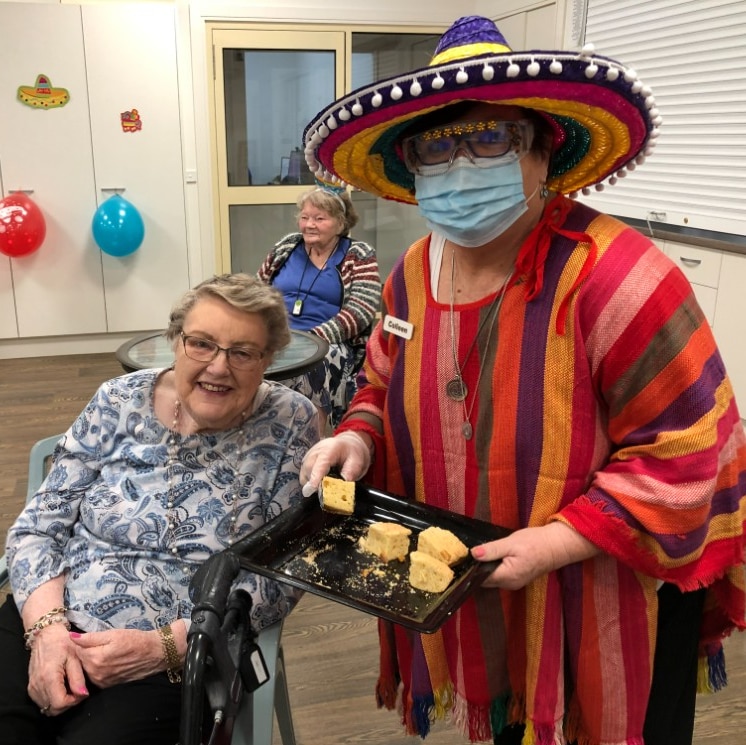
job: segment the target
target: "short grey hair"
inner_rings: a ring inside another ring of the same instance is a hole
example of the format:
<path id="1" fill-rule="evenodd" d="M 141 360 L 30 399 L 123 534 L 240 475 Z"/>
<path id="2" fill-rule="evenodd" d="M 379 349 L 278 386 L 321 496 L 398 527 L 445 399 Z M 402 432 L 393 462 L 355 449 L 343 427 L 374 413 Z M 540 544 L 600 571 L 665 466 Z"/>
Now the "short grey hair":
<path id="1" fill-rule="evenodd" d="M 289 344 L 291 338 L 289 329 L 287 312 L 282 294 L 275 288 L 259 280 L 255 276 L 243 273 L 233 273 L 215 276 L 202 282 L 186 292 L 172 307 L 165 336 L 169 341 L 174 342 L 182 332 L 185 318 L 199 300 L 209 297 L 221 299 L 233 307 L 247 314 L 256 314 L 262 317 L 267 329 L 268 341 L 266 352 L 272 356 Z"/>
<path id="2" fill-rule="evenodd" d="M 307 203 L 326 212 L 333 218 L 341 221 L 343 226 L 341 236 L 347 236 L 357 223 L 359 218 L 348 192 L 344 189 L 339 191 L 320 187 L 316 187 L 301 194 L 297 200 L 298 213 L 296 214 L 296 220 Z"/>

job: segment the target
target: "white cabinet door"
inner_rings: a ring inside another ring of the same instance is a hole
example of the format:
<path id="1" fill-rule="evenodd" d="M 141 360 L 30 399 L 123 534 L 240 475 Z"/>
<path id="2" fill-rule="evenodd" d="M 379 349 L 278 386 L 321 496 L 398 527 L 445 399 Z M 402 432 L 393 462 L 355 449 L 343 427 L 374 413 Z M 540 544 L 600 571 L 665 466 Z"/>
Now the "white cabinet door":
<path id="1" fill-rule="evenodd" d="M 12 284 L 11 265 L 11 260 L 0 254 L 0 339 L 12 338 L 17 336 L 17 317 L 15 309 L 15 301 Z"/>
<path id="2" fill-rule="evenodd" d="M 744 326 L 746 322 L 746 255 L 723 253 L 715 317 L 715 335 L 735 391 L 741 417 L 746 419 L 746 348 Z"/>
<path id="3" fill-rule="evenodd" d="M 82 5 L 94 162 L 98 205 L 111 196 L 105 189 L 124 188 L 121 196 L 132 203 L 141 214 L 145 227 L 144 241 L 137 251 L 125 257 L 102 255 L 108 326 L 110 332 L 157 329 L 166 325 L 172 303 L 189 287 L 188 264 L 178 91 L 174 8 L 169 4 L 122 4 Z M 140 131 L 124 132 L 120 114 L 137 109 L 142 125 Z"/>
<path id="4" fill-rule="evenodd" d="M 683 244 L 671 241 L 666 241 L 666 251 L 669 256 L 679 267 L 684 273 L 692 284 L 696 284 L 717 289 L 723 252 L 716 249 L 703 248 L 687 244 Z"/>
<path id="5" fill-rule="evenodd" d="M 692 288 L 698 303 L 701 309 L 712 329 L 715 330 L 715 313 L 717 300 L 718 290 L 704 285 L 692 284 Z"/>
<path id="6" fill-rule="evenodd" d="M 44 213 L 47 231 L 42 247 L 29 256 L 0 261 L 0 312 L 5 316 L 0 331 L 5 338 L 95 333 L 106 331 L 101 259 L 91 235 L 91 222 L 95 208 L 95 199 L 80 9 L 73 5 L 13 3 L 0 2 L 0 99 L 3 103 L 0 121 L 0 168 L 4 195 L 13 190 L 33 189 L 30 195 Z M 47 75 L 53 87 L 68 89 L 71 98 L 65 106 L 45 110 L 30 107 L 17 100 L 17 88 L 34 85 L 39 74 Z M 18 328 L 9 322 L 11 302 L 17 313 Z"/>
<path id="7" fill-rule="evenodd" d="M 698 302 L 710 325 L 715 329 L 715 313 L 723 252 L 719 250 L 699 247 L 667 240 L 664 249 L 667 254 L 682 271 L 690 282 Z"/>

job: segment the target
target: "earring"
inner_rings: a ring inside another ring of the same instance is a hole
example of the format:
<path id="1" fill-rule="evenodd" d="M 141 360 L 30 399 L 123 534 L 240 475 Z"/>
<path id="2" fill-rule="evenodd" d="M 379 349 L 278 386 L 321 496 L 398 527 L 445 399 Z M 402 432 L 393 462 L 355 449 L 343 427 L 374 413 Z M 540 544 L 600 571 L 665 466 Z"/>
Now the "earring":
<path id="1" fill-rule="evenodd" d="M 539 195 L 542 200 L 546 200 L 550 193 L 545 183 L 543 183 L 540 188 Z"/>

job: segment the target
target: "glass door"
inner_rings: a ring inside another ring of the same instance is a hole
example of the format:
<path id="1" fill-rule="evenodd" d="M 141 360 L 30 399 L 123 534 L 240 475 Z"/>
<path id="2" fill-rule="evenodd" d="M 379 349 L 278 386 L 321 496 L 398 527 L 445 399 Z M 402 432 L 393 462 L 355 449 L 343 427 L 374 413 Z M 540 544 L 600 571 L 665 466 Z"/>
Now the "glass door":
<path id="1" fill-rule="evenodd" d="M 326 26 L 300 30 L 273 25 L 208 24 L 207 32 L 214 59 L 211 92 L 214 102 L 211 120 L 215 157 L 213 176 L 217 204 L 218 270 L 255 273 L 273 245 L 285 235 L 296 230 L 296 197 L 315 183 L 303 156 L 302 133 L 307 123 L 330 102 L 350 90 L 402 72 L 428 65 L 443 29 L 435 27 L 419 28 L 403 33 L 401 27 L 367 27 L 363 29 Z M 397 258 L 427 230 L 416 207 L 383 200 L 355 190 L 352 194 L 360 219 L 351 237 L 368 242 L 377 249 L 381 278 L 385 279 Z"/>
<path id="2" fill-rule="evenodd" d="M 270 249 L 282 236 L 295 230 L 295 204 L 298 194 L 315 182 L 303 158 L 302 132 L 307 122 L 326 104 L 344 92 L 345 35 L 338 31 L 293 31 L 268 28 L 232 30 L 214 28 L 207 30 L 211 37 L 214 59 L 214 140 L 217 157 L 215 163 L 219 209 L 219 243 L 218 270 L 255 272 Z"/>

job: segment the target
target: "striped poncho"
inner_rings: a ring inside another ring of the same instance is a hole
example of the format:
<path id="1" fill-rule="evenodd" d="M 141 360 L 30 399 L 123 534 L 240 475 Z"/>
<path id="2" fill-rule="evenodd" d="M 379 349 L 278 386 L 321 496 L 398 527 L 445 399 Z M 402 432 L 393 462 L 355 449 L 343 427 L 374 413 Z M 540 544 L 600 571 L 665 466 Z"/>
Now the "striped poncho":
<path id="1" fill-rule="evenodd" d="M 444 387 L 454 375 L 449 307 L 436 301 L 430 292 L 429 238 L 416 242 L 398 263 L 384 287 L 384 313 L 413 325 L 411 339 L 384 333 L 380 323 L 370 340 L 360 389 L 339 429 L 374 431 L 357 417 L 364 411 L 382 419 L 385 436 L 376 438 L 375 481 L 386 490 L 514 529 L 563 520 L 602 549 L 601 555 L 538 578 L 521 591 L 480 590 L 434 635 L 421 635 L 383 624 L 379 703 L 393 707 L 398 690 L 407 731 L 426 735 L 431 717 L 449 712 L 472 741 L 488 740 L 508 722 L 526 723 L 525 743 L 555 743 L 576 739 L 582 745 L 640 745 L 650 683 L 656 631 L 656 590 L 662 579 L 686 591 L 709 586 L 701 645 L 702 660 L 718 659 L 723 636 L 744 624 L 744 520 L 746 516 L 746 440 L 729 381 L 710 329 L 683 274 L 648 239 L 619 221 L 559 196 L 523 245 L 489 345 L 482 340 L 462 371 L 468 387 L 474 438 L 463 437 L 464 406 L 446 397 Z M 455 307 L 453 323 L 459 359 L 462 363 L 493 298 Z M 478 366 L 488 356 L 480 381 Z"/>

